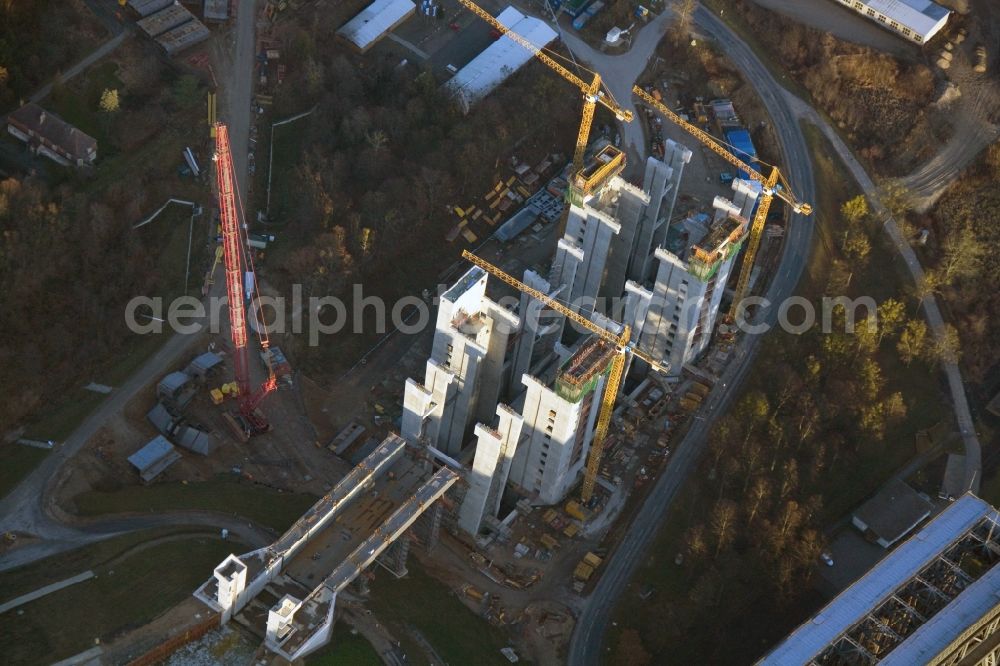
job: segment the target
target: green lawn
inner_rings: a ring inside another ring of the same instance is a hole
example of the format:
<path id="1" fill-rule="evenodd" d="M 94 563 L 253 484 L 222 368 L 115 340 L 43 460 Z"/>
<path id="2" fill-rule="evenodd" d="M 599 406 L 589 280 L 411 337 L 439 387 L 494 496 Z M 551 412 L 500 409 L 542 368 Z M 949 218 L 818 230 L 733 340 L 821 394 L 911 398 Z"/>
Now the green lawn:
<path id="1" fill-rule="evenodd" d="M 499 666 L 509 663 L 499 650 L 510 645 L 503 632 L 476 616 L 445 586 L 434 580 L 411 558 L 408 568 L 409 574 L 399 581 L 385 571 L 379 571 L 372 586 L 372 595 L 368 604 L 381 621 L 387 623 L 402 644 L 410 663 L 426 663 L 423 653 L 412 639 L 408 639 L 407 625 L 416 628 L 446 662 L 455 665 L 475 664 L 481 666 L 492 664 Z"/>
<path id="2" fill-rule="evenodd" d="M 383 662 L 374 648 L 361 634 L 352 634 L 351 629 L 345 622 L 339 621 L 334 627 L 332 638 L 328 646 L 306 658 L 306 666 L 380 666 Z"/>
<path id="3" fill-rule="evenodd" d="M 124 83 L 117 77 L 119 65 L 112 60 L 107 60 L 91 67 L 77 79 L 65 84 L 55 86 L 49 100 L 58 116 L 98 140 L 99 154 L 103 156 L 112 144 L 110 134 L 113 127 L 112 117 L 100 110 L 101 95 L 105 89 L 119 90 L 120 94 L 124 94 Z"/>
<path id="4" fill-rule="evenodd" d="M 32 447 L 12 443 L 0 446 L 0 497 L 4 497 L 48 455 L 49 451 Z"/>
<path id="5" fill-rule="evenodd" d="M 151 532 L 114 539 L 71 553 L 50 558 L 24 568 L 0 574 L 0 593 L 5 599 L 90 569 L 96 574 L 94 578 L 51 594 L 20 607 L 16 623 L 10 615 L 0 638 L 0 646 L 6 663 L 47 663 L 74 655 L 92 647 L 97 639 L 105 642 L 124 631 L 147 623 L 191 594 L 195 588 L 209 577 L 214 566 L 240 545 L 223 541 L 213 534 L 188 534 L 138 550 L 130 552 L 138 543 L 150 541 Z"/>
<path id="6" fill-rule="evenodd" d="M 184 484 L 180 482 L 160 483 L 144 486 L 127 486 L 112 492 L 88 491 L 73 497 L 78 515 L 92 516 L 126 512 L 155 512 L 177 510 L 208 510 L 236 514 L 277 531 L 284 531 L 316 501 L 315 497 L 307 494 L 283 492 L 250 483 L 243 483 L 221 477 L 213 481 Z"/>

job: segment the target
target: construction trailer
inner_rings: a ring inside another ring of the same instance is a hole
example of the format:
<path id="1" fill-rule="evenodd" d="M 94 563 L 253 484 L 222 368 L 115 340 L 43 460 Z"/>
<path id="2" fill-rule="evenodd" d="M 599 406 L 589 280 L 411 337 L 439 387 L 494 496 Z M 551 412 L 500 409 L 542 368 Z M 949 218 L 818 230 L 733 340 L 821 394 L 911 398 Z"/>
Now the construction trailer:
<path id="1" fill-rule="evenodd" d="M 156 37 L 156 41 L 167 55 L 173 56 L 209 38 L 210 32 L 206 26 L 199 21 L 193 20 L 167 31 Z"/>
<path id="2" fill-rule="evenodd" d="M 193 14 L 180 4 L 174 4 L 162 10 L 149 15 L 137 21 L 137 25 L 150 37 L 154 38 L 171 29 L 175 28 L 195 19 Z"/>

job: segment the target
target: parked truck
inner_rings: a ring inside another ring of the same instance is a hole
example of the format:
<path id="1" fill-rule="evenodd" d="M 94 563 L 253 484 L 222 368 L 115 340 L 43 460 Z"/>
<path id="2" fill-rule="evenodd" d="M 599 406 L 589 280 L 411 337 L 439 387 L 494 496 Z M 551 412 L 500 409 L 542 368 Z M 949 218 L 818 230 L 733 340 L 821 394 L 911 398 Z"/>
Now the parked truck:
<path id="1" fill-rule="evenodd" d="M 604 8 L 604 3 L 602 0 L 598 0 L 592 3 L 578 16 L 574 20 L 572 24 L 575 30 L 581 30 L 591 18 Z"/>

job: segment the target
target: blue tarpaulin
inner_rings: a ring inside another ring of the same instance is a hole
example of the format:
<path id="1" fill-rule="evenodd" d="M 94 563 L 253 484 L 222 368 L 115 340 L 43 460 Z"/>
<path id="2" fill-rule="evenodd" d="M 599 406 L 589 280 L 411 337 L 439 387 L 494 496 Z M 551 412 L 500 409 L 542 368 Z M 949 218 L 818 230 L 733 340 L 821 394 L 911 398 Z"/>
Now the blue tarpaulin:
<path id="1" fill-rule="evenodd" d="M 731 153 L 739 159 L 753 168 L 757 157 L 757 154 L 748 130 L 741 128 L 735 128 L 733 129 L 727 129 L 724 133 L 725 139 Z M 738 173 L 741 178 L 748 179 L 750 174 L 742 170 Z"/>

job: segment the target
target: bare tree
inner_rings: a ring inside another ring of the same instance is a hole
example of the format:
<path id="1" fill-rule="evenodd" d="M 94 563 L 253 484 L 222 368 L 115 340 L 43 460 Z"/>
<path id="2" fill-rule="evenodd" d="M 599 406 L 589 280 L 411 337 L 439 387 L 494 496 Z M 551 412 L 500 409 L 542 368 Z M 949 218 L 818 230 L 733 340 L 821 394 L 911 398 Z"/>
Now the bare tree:
<path id="1" fill-rule="evenodd" d="M 751 486 L 749 496 L 747 524 L 752 527 L 755 519 L 772 492 L 772 486 L 767 477 L 761 476 L 757 476 Z"/>
<path id="2" fill-rule="evenodd" d="M 729 500 L 721 499 L 715 505 L 712 512 L 710 526 L 711 532 L 716 541 L 715 558 L 719 555 L 722 550 L 730 545 L 734 539 L 737 519 L 737 507 L 735 503 Z"/>

